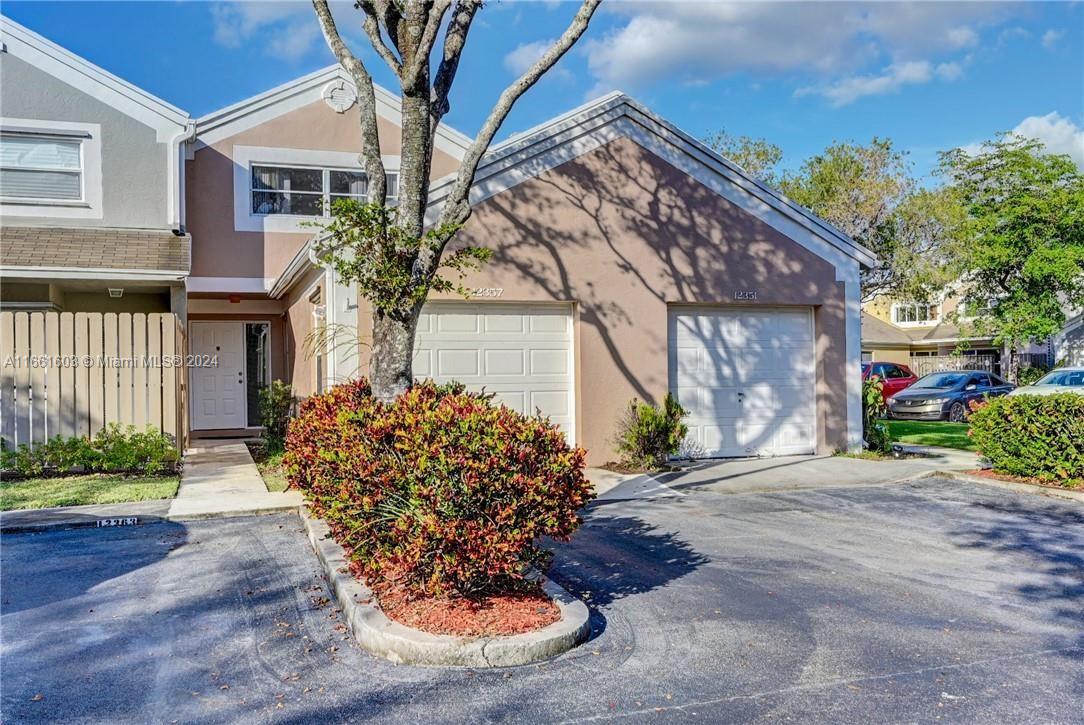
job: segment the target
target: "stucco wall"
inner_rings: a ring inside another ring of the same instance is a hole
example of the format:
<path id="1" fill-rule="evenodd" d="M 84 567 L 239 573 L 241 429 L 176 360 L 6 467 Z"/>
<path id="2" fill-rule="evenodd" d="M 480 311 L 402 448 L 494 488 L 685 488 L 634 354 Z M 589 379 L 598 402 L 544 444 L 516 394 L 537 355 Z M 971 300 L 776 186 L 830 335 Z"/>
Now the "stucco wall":
<path id="1" fill-rule="evenodd" d="M 192 276 L 270 278 L 278 276 L 304 243 L 316 230 L 288 233 L 236 231 L 234 221 L 234 145 L 332 151 L 358 152 L 362 150 L 359 114 L 356 106 L 341 114 L 335 112 L 321 100 L 221 140 L 195 152 L 193 160 L 186 162 L 187 223 L 193 238 Z M 400 155 L 400 128 L 380 117 L 378 121 L 382 155 Z M 455 170 L 457 162 L 444 152 L 434 151 L 433 178 L 440 178 Z"/>
<path id="2" fill-rule="evenodd" d="M 314 304 L 309 300 L 318 287 L 322 288 L 323 273 L 319 270 L 312 270 L 292 288 L 285 302 L 286 311 L 283 317 L 285 330 L 289 338 L 289 342 L 285 350 L 286 364 L 283 379 L 292 385 L 296 397 L 300 398 L 312 395 L 315 391 L 315 366 L 312 354 L 306 345 L 306 340 L 314 328 Z"/>
<path id="3" fill-rule="evenodd" d="M 0 108 L 4 117 L 63 122 L 96 123 L 101 125 L 101 147 L 103 215 L 100 219 L 4 216 L 4 223 L 9 225 L 46 224 L 53 226 L 93 226 L 168 229 L 167 143 L 157 143 L 155 130 L 116 110 L 76 88 L 9 54 L 0 54 Z"/>
<path id="4" fill-rule="evenodd" d="M 872 361 L 883 362 L 893 362 L 905 364 L 910 364 L 910 351 L 906 349 L 872 348 L 867 346 L 863 346 L 863 351 L 872 353 Z"/>
<path id="5" fill-rule="evenodd" d="M 508 190 L 478 205 L 461 235 L 461 243 L 475 243 L 495 250 L 492 262 L 466 279 L 467 286 L 504 288 L 502 301 L 574 301 L 578 442 L 587 448 L 593 464 L 611 459 L 615 423 L 631 397 L 659 402 L 668 389 L 667 308 L 675 303 L 733 304 L 735 290 L 758 290 L 758 305 L 813 306 L 817 349 L 818 447 L 822 452 L 846 446 L 845 296 L 832 266 L 631 141 L 622 138 Z M 370 321 L 363 313 L 359 328 L 369 330 Z"/>

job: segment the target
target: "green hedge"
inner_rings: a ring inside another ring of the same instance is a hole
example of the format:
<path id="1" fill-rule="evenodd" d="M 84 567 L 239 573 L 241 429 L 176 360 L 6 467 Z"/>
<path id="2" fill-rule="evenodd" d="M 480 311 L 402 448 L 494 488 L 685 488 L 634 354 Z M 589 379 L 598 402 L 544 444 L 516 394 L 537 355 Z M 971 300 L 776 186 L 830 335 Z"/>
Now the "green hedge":
<path id="1" fill-rule="evenodd" d="M 114 423 L 105 426 L 93 437 L 69 437 L 57 436 L 32 447 L 24 444 L 10 450 L 6 446 L 0 450 L 0 468 L 5 472 L 28 478 L 69 473 L 77 471 L 89 473 L 115 473 L 161 475 L 175 472 L 181 459 L 173 438 L 150 425 L 142 432 L 131 426 L 124 427 Z"/>
<path id="2" fill-rule="evenodd" d="M 1024 395 L 996 398 L 985 404 L 976 405 L 970 418 L 970 433 L 979 451 L 990 460 L 996 471 L 1070 485 L 1084 480 L 1084 396 L 1070 393 L 1045 396 Z"/>

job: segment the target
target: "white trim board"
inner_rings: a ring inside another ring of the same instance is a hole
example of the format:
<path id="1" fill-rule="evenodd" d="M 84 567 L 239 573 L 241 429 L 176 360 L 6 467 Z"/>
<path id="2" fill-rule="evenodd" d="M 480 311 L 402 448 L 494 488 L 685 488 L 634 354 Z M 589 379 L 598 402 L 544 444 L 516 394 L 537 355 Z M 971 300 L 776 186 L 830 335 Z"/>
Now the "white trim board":
<path id="1" fill-rule="evenodd" d="M 275 278 L 231 277 L 218 277 L 192 276 L 187 279 L 187 289 L 189 293 L 227 293 L 244 294 L 249 293 L 266 294 L 274 284 Z"/>
<path id="2" fill-rule="evenodd" d="M 183 270 L 139 270 L 115 268 L 81 268 L 37 266 L 33 267 L 17 266 L 0 266 L 0 272 L 4 277 L 19 278 L 29 278 L 115 280 L 181 281 L 189 274 Z"/>
<path id="3" fill-rule="evenodd" d="M 170 142 L 187 127 L 190 118 L 188 113 L 93 64 L 6 17 L 0 15 L 0 30 L 6 51 L 88 95 L 156 130 L 159 143 Z"/>
<path id="4" fill-rule="evenodd" d="M 259 125 L 284 114 L 322 100 L 325 86 L 332 82 L 342 82 L 354 89 L 353 80 L 337 63 L 203 116 L 197 120 L 197 150 Z M 444 124 L 439 124 L 435 138 L 436 148 L 460 160 L 471 143 L 470 138 Z M 378 115 L 401 127 L 401 98 L 383 87 L 374 84 Z"/>

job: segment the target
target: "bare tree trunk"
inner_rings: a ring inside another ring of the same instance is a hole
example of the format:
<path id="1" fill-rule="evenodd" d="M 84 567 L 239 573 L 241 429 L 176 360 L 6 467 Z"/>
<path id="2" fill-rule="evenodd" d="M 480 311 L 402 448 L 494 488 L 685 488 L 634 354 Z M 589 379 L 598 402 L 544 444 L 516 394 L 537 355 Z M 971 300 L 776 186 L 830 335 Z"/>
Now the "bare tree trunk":
<path id="1" fill-rule="evenodd" d="M 390 402 L 409 388 L 413 381 L 412 364 L 414 338 L 420 306 L 404 319 L 392 317 L 379 311 L 374 312 L 372 354 L 370 366 L 370 382 L 374 396 L 385 402 Z"/>
<path id="2" fill-rule="evenodd" d="M 354 6 L 364 13 L 363 28 L 375 52 L 399 79 L 402 96 L 401 153 L 399 173 L 398 206 L 394 222 L 405 238 L 418 242 L 425 234 L 434 138 L 437 126 L 449 108 L 449 94 L 475 13 L 483 6 L 482 0 L 358 0 Z M 582 5 L 564 32 L 527 71 L 502 92 L 472 144 L 467 149 L 436 226 L 448 230 L 435 244 L 419 244 L 409 255 L 396 248 L 395 264 L 410 276 L 408 295 L 404 299 L 382 300 L 374 312 L 370 379 L 375 397 L 390 401 L 411 385 L 414 334 L 424 298 L 439 271 L 444 248 L 454 233 L 452 228 L 463 224 L 470 215 L 469 194 L 479 163 L 516 101 L 562 58 L 582 36 L 601 0 L 581 0 Z M 312 0 L 318 21 L 330 49 L 356 83 L 361 114 L 364 164 L 369 180 L 369 201 L 382 205 L 385 200 L 384 170 L 380 153 L 373 81 L 363 62 L 349 50 L 338 31 L 327 0 Z M 439 63 L 433 84 L 430 62 L 441 28 L 445 28 Z M 451 19 L 443 23 L 450 10 Z"/>

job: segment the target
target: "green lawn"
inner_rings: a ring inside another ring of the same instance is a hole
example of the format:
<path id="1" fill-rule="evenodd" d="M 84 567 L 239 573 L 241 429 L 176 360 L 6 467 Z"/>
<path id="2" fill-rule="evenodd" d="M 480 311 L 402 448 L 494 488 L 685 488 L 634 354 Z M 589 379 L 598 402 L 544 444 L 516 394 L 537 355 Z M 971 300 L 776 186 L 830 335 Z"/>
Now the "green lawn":
<path id="1" fill-rule="evenodd" d="M 283 452 L 272 455 L 257 464 L 259 470 L 267 488 L 271 492 L 281 492 L 286 490 L 288 485 L 282 465 Z"/>
<path id="2" fill-rule="evenodd" d="M 269 492 L 281 492 L 287 490 L 288 483 L 282 465 L 283 451 L 269 454 L 263 441 L 245 441 Z"/>
<path id="3" fill-rule="evenodd" d="M 968 437 L 967 433 L 969 426 L 965 423 L 956 423 L 941 421 L 912 421 L 888 420 L 887 423 L 893 440 L 898 442 L 919 445 L 940 446 L 968 450 L 975 450 L 972 440 Z"/>
<path id="4" fill-rule="evenodd" d="M 31 509 L 89 504 L 103 504 L 173 498 L 178 490 L 179 476 L 129 476 L 102 474 L 83 475 L 49 478 L 40 478 L 0 482 L 0 510 Z"/>

